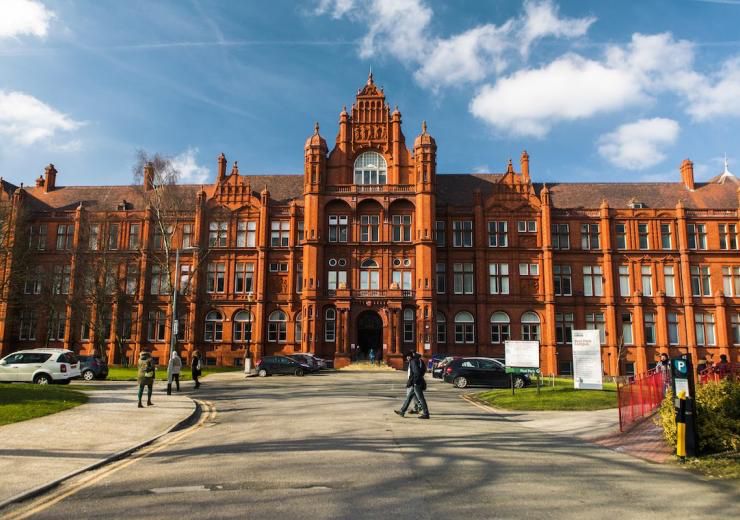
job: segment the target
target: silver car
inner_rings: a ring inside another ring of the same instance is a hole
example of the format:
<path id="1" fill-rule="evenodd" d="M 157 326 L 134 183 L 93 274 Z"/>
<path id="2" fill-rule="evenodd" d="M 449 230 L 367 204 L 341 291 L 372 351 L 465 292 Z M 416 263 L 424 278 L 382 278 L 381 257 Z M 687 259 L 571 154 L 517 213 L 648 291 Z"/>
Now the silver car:
<path id="1" fill-rule="evenodd" d="M 56 383 L 67 384 L 73 379 L 80 377 L 80 364 L 75 354 L 71 350 L 49 348 L 18 351 L 7 356 L 0 360 L 0 382 L 32 382 L 38 384 L 47 384 Z"/>

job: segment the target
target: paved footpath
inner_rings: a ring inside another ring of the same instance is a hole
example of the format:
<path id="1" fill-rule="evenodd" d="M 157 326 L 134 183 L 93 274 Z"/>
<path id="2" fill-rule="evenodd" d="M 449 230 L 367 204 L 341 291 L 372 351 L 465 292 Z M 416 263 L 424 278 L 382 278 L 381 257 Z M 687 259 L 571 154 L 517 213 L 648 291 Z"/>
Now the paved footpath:
<path id="1" fill-rule="evenodd" d="M 185 393 L 166 396 L 163 384 L 156 385 L 153 397 L 154 407 L 137 408 L 137 388 L 134 383 L 100 385 L 90 384 L 91 388 L 102 388 L 89 391 L 89 403 L 55 414 L 0 427 L 0 503 L 19 494 L 48 483 L 150 439 L 164 432 L 191 415 L 194 410 L 194 403 Z M 182 389 L 190 388 L 193 384 L 185 383 Z"/>

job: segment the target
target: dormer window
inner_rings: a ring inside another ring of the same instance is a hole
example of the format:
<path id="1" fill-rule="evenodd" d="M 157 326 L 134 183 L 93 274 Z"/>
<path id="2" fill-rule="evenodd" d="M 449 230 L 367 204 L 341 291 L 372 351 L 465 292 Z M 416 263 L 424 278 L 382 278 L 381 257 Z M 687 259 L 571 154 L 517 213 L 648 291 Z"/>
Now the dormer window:
<path id="1" fill-rule="evenodd" d="M 381 154 L 373 151 L 363 152 L 355 161 L 354 168 L 354 174 L 355 184 L 362 185 L 378 185 L 387 183 L 387 163 Z"/>
<path id="2" fill-rule="evenodd" d="M 635 209 L 641 209 L 648 208 L 646 204 L 635 199 L 631 199 L 628 204 L 630 208 Z"/>

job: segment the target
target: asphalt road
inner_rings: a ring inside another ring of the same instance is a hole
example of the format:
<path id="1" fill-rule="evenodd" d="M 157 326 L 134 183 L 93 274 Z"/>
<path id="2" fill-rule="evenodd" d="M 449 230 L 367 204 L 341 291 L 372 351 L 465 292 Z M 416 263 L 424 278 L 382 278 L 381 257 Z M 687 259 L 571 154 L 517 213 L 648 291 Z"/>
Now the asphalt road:
<path id="1" fill-rule="evenodd" d="M 297 378 L 289 376 L 218 381 L 208 378 L 196 396 L 213 404 L 217 412 L 199 429 L 109 475 L 104 475 L 48 508 L 36 510 L 31 518 L 46 519 L 93 518 L 132 518 L 367 519 L 613 518 L 737 518 L 740 514 L 738 483 L 709 481 L 675 467 L 653 465 L 586 442 L 535 431 L 490 414 L 460 399 L 460 391 L 434 381 L 427 394 L 433 419 L 399 418 L 393 412 L 405 394 L 403 373 L 366 373 L 346 372 Z"/>

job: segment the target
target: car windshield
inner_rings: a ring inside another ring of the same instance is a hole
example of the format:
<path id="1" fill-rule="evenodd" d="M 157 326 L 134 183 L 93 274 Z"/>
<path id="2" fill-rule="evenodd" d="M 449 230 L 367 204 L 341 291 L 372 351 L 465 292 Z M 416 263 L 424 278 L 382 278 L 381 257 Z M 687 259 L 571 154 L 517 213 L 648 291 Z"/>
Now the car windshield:
<path id="1" fill-rule="evenodd" d="M 57 362 L 62 363 L 74 364 L 77 362 L 77 358 L 74 353 L 69 352 L 65 352 L 61 354 L 60 354 L 57 360 Z"/>

